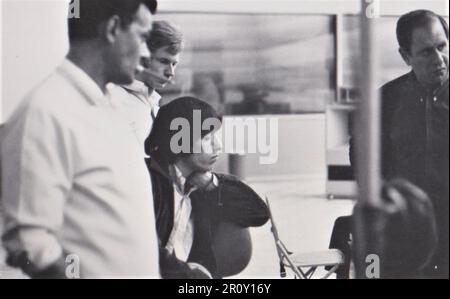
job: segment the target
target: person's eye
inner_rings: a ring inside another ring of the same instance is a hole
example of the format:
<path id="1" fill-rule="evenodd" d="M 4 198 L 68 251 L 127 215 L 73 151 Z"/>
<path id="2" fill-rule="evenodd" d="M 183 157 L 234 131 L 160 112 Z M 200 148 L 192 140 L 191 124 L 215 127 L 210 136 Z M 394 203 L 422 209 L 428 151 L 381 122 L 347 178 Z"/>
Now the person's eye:
<path id="1" fill-rule="evenodd" d="M 441 51 L 443 51 L 445 48 L 446 50 L 447 44 L 442 44 L 438 46 L 438 50 Z"/>

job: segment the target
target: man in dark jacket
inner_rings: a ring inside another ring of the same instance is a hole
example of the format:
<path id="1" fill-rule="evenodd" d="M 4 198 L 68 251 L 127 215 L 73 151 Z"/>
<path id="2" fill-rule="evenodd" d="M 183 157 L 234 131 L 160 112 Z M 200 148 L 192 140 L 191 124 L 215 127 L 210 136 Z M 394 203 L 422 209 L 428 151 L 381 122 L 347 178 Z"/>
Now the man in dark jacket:
<path id="1" fill-rule="evenodd" d="M 250 238 L 247 230 L 246 234 L 241 230 L 251 226 L 260 226 L 268 221 L 268 210 L 261 198 L 249 187 L 232 176 L 215 174 L 211 171 L 220 150 L 220 143 L 215 134 L 220 125 L 219 117 L 209 104 L 192 97 L 183 97 L 175 100 L 161 107 L 146 145 L 146 150 L 151 156 L 149 167 L 151 173 L 155 207 L 157 231 L 160 242 L 160 251 L 161 275 L 165 278 L 219 278 L 227 274 L 222 271 L 226 268 L 217 257 L 225 255 L 218 252 L 224 249 L 215 245 L 222 224 L 226 223 L 235 227 L 235 233 L 228 234 L 229 242 L 235 242 L 236 251 L 230 252 L 226 258 L 231 263 L 235 260 L 242 260 L 242 255 L 249 256 L 251 249 Z M 200 124 L 200 132 L 195 132 L 196 124 Z M 209 121 L 210 126 L 204 126 Z"/>
<path id="2" fill-rule="evenodd" d="M 439 246 L 426 275 L 433 277 L 448 277 L 449 269 L 448 259 L 449 249 L 448 244 L 449 230 L 449 100 L 448 25 L 443 18 L 429 11 L 420 10 L 411 12 L 401 17 L 397 25 L 397 36 L 400 47 L 400 53 L 407 64 L 413 68 L 411 72 L 386 84 L 382 89 L 382 142 L 383 172 L 385 178 L 401 177 L 406 179 L 423 189 L 430 197 L 434 205 L 439 234 Z"/>
<path id="3" fill-rule="evenodd" d="M 448 278 L 449 265 L 448 260 L 449 249 L 448 244 L 449 230 L 449 96 L 448 24 L 443 18 L 430 11 L 424 10 L 418 10 L 402 15 L 397 24 L 397 37 L 399 45 L 399 51 L 406 64 L 411 67 L 412 71 L 386 84 L 381 88 L 382 114 L 382 166 L 383 178 L 387 180 L 398 178 L 406 179 L 425 191 L 431 199 L 433 204 L 438 227 L 439 239 L 438 247 L 432 260 L 425 272 L 426 277 Z M 355 156 L 355 149 L 351 141 L 350 158 L 354 167 Z"/>

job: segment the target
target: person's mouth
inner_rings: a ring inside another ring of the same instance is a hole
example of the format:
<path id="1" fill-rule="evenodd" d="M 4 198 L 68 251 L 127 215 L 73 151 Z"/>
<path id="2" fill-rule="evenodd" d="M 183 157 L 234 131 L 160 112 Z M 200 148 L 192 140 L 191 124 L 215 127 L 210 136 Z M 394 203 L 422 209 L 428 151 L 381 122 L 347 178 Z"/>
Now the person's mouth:
<path id="1" fill-rule="evenodd" d="M 161 85 L 174 84 L 174 80 L 170 78 L 167 78 L 160 81 L 160 83 Z"/>
<path id="2" fill-rule="evenodd" d="M 438 75 L 445 75 L 447 72 L 447 68 L 441 67 L 443 68 L 439 68 L 434 71 L 433 70 L 433 74 Z"/>
<path id="3" fill-rule="evenodd" d="M 168 82 L 167 80 L 160 80 L 159 83 L 160 86 L 164 87 Z"/>

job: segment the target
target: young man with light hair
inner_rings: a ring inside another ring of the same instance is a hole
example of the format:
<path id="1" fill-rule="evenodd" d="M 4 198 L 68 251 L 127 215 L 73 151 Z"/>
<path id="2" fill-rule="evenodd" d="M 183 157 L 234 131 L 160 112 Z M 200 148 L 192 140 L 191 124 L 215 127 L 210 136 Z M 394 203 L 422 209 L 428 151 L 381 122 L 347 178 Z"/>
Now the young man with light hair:
<path id="1" fill-rule="evenodd" d="M 157 90 L 161 90 L 168 84 L 172 83 L 175 75 L 175 71 L 180 59 L 180 54 L 184 47 L 183 36 L 179 29 L 166 21 L 154 21 L 152 30 L 147 42 L 147 46 L 150 52 L 150 57 L 142 57 L 142 63 L 143 69 L 140 73 L 136 75 L 136 79 L 131 85 L 111 86 L 109 89 L 114 106 L 123 114 L 134 128 L 140 142 L 143 144 L 150 133 L 154 119 L 156 118 L 160 105 L 161 97 Z"/>

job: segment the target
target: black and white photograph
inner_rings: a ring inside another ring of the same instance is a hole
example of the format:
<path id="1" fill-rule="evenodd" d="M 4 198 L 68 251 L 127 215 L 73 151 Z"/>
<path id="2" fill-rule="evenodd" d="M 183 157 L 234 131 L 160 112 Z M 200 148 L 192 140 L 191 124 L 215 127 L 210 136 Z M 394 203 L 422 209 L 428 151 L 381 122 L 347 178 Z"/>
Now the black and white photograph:
<path id="1" fill-rule="evenodd" d="M 172 281 L 173 294 L 203 296 L 222 294 L 275 295 L 279 290 L 276 285 L 295 279 L 363 280 L 378 279 L 449 279 L 449 5 L 447 0 L 27 0 L 0 0 L 0 279 L 163 279 Z"/>

